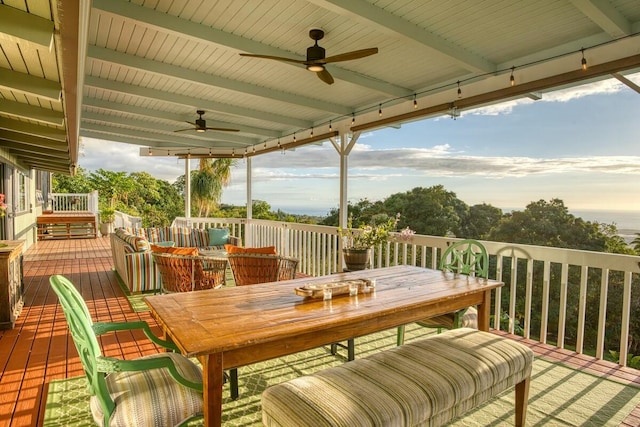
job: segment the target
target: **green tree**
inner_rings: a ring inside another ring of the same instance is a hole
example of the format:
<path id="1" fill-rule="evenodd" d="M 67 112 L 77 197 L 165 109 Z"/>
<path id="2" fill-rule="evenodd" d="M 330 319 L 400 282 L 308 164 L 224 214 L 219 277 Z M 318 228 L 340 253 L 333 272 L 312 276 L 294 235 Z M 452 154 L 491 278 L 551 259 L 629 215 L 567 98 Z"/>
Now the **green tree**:
<path id="1" fill-rule="evenodd" d="M 635 250 L 637 254 L 640 254 L 640 233 L 636 233 L 636 237 L 634 239 L 631 243 L 633 245 L 633 249 Z"/>
<path id="2" fill-rule="evenodd" d="M 53 174 L 52 183 L 53 192 L 62 193 L 90 193 L 94 188 L 85 169 L 79 166 L 74 176 L 63 174 Z"/>
<path id="3" fill-rule="evenodd" d="M 498 225 L 503 215 L 502 209 L 484 203 L 471 206 L 468 213 L 462 224 L 462 233 L 461 237 L 473 239 L 487 239 L 492 229 Z"/>
<path id="4" fill-rule="evenodd" d="M 234 159 L 214 159 L 200 159 L 199 170 L 191 176 L 191 189 L 192 201 L 197 211 L 196 216 L 201 217 L 205 217 L 209 216 L 210 212 L 216 209 L 219 203 L 222 193 L 223 188 L 228 185 L 231 174 L 231 168 L 236 164 Z"/>

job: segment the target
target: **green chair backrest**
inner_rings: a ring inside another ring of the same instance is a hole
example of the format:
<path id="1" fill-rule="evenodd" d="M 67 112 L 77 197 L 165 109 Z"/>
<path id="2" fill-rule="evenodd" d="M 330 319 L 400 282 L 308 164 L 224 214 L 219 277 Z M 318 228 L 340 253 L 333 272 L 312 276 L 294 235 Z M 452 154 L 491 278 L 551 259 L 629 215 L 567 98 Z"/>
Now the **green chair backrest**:
<path id="1" fill-rule="evenodd" d="M 488 278 L 488 255 L 485 247 L 480 242 L 470 239 L 454 242 L 446 249 L 442 255 L 439 266 L 440 270 L 468 275 L 472 275 L 477 277 Z"/>
<path id="2" fill-rule="evenodd" d="M 107 389 L 104 372 L 98 370 L 99 360 L 102 356 L 101 348 L 93 328 L 93 322 L 84 300 L 73 284 L 66 277 L 59 275 L 50 276 L 50 283 L 59 299 L 75 345 L 83 366 L 84 371 L 88 382 L 91 394 L 98 397 L 104 414 L 111 414 L 116 407 Z"/>

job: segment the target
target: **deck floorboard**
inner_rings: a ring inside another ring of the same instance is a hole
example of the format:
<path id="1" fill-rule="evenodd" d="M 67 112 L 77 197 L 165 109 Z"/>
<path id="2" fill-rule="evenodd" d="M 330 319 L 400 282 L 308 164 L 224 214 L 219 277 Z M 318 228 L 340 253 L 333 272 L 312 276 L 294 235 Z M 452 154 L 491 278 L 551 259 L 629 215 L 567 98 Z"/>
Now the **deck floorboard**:
<path id="1" fill-rule="evenodd" d="M 82 375 L 82 368 L 68 331 L 67 325 L 54 293 L 50 289 L 48 280 L 52 274 L 64 274 L 77 285 L 86 301 L 94 321 L 123 321 L 146 320 L 152 325 L 156 332 L 161 331 L 147 312 L 133 312 L 114 275 L 108 237 L 93 239 L 63 240 L 50 240 L 40 241 L 26 252 L 24 258 L 25 288 L 25 306 L 13 329 L 0 332 L 0 426 L 25 427 L 42 425 L 47 388 L 50 381 Z M 627 384 L 632 383 L 640 386 L 640 371 L 582 355 L 518 337 L 512 337 L 531 347 L 538 357 L 558 362 Z M 140 332 L 119 332 L 101 340 L 105 355 L 127 358 L 135 358 L 160 351 Z M 640 425 L 640 405 L 626 419 L 621 425 L 627 427 Z"/>

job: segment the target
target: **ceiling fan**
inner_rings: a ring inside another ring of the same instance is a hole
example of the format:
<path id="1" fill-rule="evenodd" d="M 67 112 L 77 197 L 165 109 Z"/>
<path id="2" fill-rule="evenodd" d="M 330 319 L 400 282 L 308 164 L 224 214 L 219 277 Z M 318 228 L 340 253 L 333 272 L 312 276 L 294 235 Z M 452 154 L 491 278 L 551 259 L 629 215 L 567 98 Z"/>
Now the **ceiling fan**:
<path id="1" fill-rule="evenodd" d="M 315 72 L 322 81 L 328 84 L 333 84 L 334 80 L 330 73 L 325 68 L 325 64 L 363 58 L 377 53 L 379 48 L 371 48 L 353 51 L 328 57 L 325 57 L 325 49 L 317 45 L 318 41 L 324 37 L 324 31 L 319 29 L 310 29 L 309 34 L 310 38 L 314 40 L 315 44 L 307 49 L 307 57 L 305 61 L 301 60 L 275 56 L 266 55 L 248 54 L 240 53 L 241 56 L 270 59 L 287 62 L 291 62 L 305 65 L 307 70 Z"/>
<path id="2" fill-rule="evenodd" d="M 195 131 L 200 133 L 204 132 L 208 130 L 220 131 L 237 132 L 240 130 L 236 129 L 224 128 L 210 127 L 206 127 L 206 121 L 201 117 L 205 114 L 205 110 L 197 110 L 196 112 L 200 117 L 194 121 L 196 123 L 187 121 L 185 122 L 194 126 L 194 127 L 183 129 L 173 131 L 175 132 L 179 132 L 195 130 Z"/>

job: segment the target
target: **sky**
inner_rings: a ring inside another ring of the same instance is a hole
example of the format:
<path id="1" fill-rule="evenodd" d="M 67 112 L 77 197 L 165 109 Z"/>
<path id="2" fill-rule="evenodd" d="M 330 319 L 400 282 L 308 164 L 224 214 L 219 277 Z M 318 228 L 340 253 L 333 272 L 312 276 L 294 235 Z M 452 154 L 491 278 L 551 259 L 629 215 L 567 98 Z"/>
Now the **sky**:
<path id="1" fill-rule="evenodd" d="M 571 211 L 598 210 L 615 210 L 635 212 L 640 222 L 640 95 L 614 78 L 577 87 L 546 93 L 541 100 L 520 99 L 464 112 L 455 119 L 445 116 L 404 124 L 399 128 L 387 128 L 361 134 L 349 158 L 348 199 L 353 202 L 366 198 L 372 201 L 382 200 L 394 193 L 409 191 L 413 188 L 441 185 L 469 205 L 485 203 L 507 210 L 522 209 L 532 201 L 560 198 Z M 253 199 L 267 201 L 274 210 L 281 209 L 287 212 L 323 215 L 339 205 L 339 156 L 331 144 L 327 141 L 320 146 L 309 146 L 290 151 L 257 156 L 252 159 Z M 140 157 L 139 146 L 82 138 L 80 166 L 90 171 L 100 168 L 129 172 L 145 171 L 157 178 L 171 182 L 184 173 L 184 161 L 173 158 Z M 241 205 L 246 203 L 246 162 L 240 159 L 232 171 L 231 183 L 223 192 L 222 203 Z M 626 77 L 640 85 L 640 73 Z M 105 164 L 105 159 L 118 159 L 117 163 Z M 191 168 L 198 168 L 195 159 Z"/>

